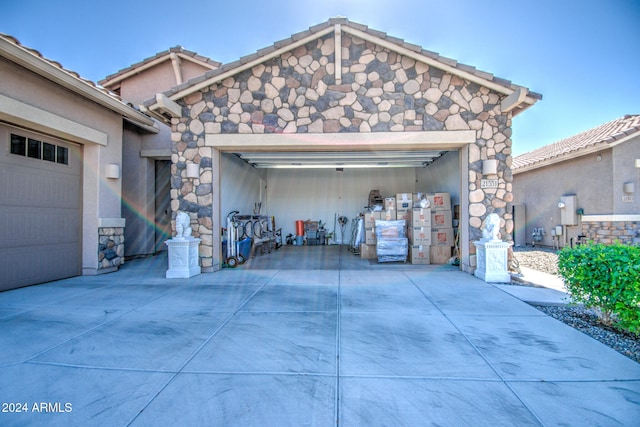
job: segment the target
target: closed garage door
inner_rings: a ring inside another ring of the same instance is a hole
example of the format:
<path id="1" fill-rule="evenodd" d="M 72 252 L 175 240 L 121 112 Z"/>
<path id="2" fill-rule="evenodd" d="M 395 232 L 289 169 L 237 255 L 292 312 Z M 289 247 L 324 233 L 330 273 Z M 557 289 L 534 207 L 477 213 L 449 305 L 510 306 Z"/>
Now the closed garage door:
<path id="1" fill-rule="evenodd" d="M 3 145 L 0 156 L 0 291 L 79 275 L 81 268 L 81 189 L 82 151 L 80 146 L 15 128 L 0 125 L 0 135 Z"/>

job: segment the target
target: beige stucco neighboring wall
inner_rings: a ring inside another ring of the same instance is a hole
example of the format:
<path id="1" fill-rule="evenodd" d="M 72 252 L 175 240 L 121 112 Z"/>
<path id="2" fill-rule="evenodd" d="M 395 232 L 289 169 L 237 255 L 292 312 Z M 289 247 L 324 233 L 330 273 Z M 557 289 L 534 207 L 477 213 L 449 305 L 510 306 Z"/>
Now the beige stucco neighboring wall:
<path id="1" fill-rule="evenodd" d="M 122 179 L 106 179 L 105 171 L 107 164 L 115 164 L 121 167 L 122 151 L 122 116 L 109 110 L 6 60 L 0 58 L 0 118 L 8 123 L 83 145 L 84 163 L 82 176 L 83 186 L 82 239 L 82 268 L 84 274 L 95 274 L 101 271 L 98 259 L 99 229 L 104 220 L 121 219 L 120 200 Z"/>
<path id="2" fill-rule="evenodd" d="M 622 215 L 625 214 L 640 214 L 640 169 L 635 166 L 636 159 L 640 160 L 640 134 L 625 142 L 613 147 L 613 179 L 612 183 L 613 213 Z M 623 188 L 625 183 L 634 183 L 635 192 L 630 194 L 625 194 Z"/>

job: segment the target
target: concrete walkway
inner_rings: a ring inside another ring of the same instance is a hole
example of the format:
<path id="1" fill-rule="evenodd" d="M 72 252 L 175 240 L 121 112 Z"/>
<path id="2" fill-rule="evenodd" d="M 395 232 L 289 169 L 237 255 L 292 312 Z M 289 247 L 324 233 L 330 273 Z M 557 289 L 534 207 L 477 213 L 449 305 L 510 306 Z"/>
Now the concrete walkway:
<path id="1" fill-rule="evenodd" d="M 373 269 L 281 270 L 231 269 L 187 279 L 164 279 L 167 259 L 161 257 L 127 263 L 119 272 L 102 276 L 76 278 L 0 293 L 0 426 L 28 425 L 91 426 L 236 426 L 351 426 L 406 425 L 479 426 L 636 425 L 640 415 L 640 365 L 568 326 L 549 317 L 496 286 L 490 285 L 462 272 L 437 267 Z"/>

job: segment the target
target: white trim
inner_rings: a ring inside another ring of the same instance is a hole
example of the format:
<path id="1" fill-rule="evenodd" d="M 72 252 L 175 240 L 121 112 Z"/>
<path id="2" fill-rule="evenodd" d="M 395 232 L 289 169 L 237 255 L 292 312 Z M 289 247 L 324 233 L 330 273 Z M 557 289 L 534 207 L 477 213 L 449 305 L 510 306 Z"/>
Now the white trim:
<path id="1" fill-rule="evenodd" d="M 126 223 L 126 219 L 124 218 L 98 218 L 98 227 L 101 228 L 124 228 Z"/>
<path id="2" fill-rule="evenodd" d="M 308 151 L 353 151 L 374 149 L 387 150 L 448 149 L 456 149 L 476 141 L 476 132 L 472 130 L 456 131 L 395 132 L 355 133 L 338 133 L 316 134 L 303 133 L 263 134 L 205 134 L 205 146 L 215 147 L 221 151 Z"/>
<path id="3" fill-rule="evenodd" d="M 108 144 L 108 134 L 39 108 L 5 96 L 0 94 L 0 119 L 6 120 L 19 126 L 77 142 L 84 143 L 93 143 L 105 146 Z"/>
<path id="4" fill-rule="evenodd" d="M 640 221 L 640 215 L 626 214 L 610 214 L 608 215 L 583 215 L 581 219 L 583 223 L 584 222 L 625 222 Z"/>
<path id="5" fill-rule="evenodd" d="M 172 153 L 171 149 L 150 149 L 146 150 L 141 150 L 140 152 L 140 156 L 143 157 L 155 158 L 164 159 L 170 159 Z"/>

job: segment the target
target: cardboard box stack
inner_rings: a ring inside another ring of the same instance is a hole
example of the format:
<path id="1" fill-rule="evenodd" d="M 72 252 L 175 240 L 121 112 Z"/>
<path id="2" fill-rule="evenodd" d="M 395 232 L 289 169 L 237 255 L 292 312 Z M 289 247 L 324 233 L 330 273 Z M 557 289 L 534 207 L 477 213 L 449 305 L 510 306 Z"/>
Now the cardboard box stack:
<path id="1" fill-rule="evenodd" d="M 428 197 L 432 211 L 431 214 L 432 229 L 431 238 L 430 259 L 432 264 L 443 264 L 448 262 L 451 257 L 454 241 L 454 237 L 451 202 L 449 193 L 429 193 Z"/>
<path id="2" fill-rule="evenodd" d="M 454 243 L 454 233 L 451 200 L 449 193 L 398 193 L 393 197 L 385 198 L 382 206 L 383 210 L 365 213 L 365 242 L 361 246 L 360 254 L 361 258 L 370 259 L 378 258 L 378 262 L 395 261 L 405 261 L 408 257 L 411 263 L 418 264 L 445 264 L 450 260 Z"/>

